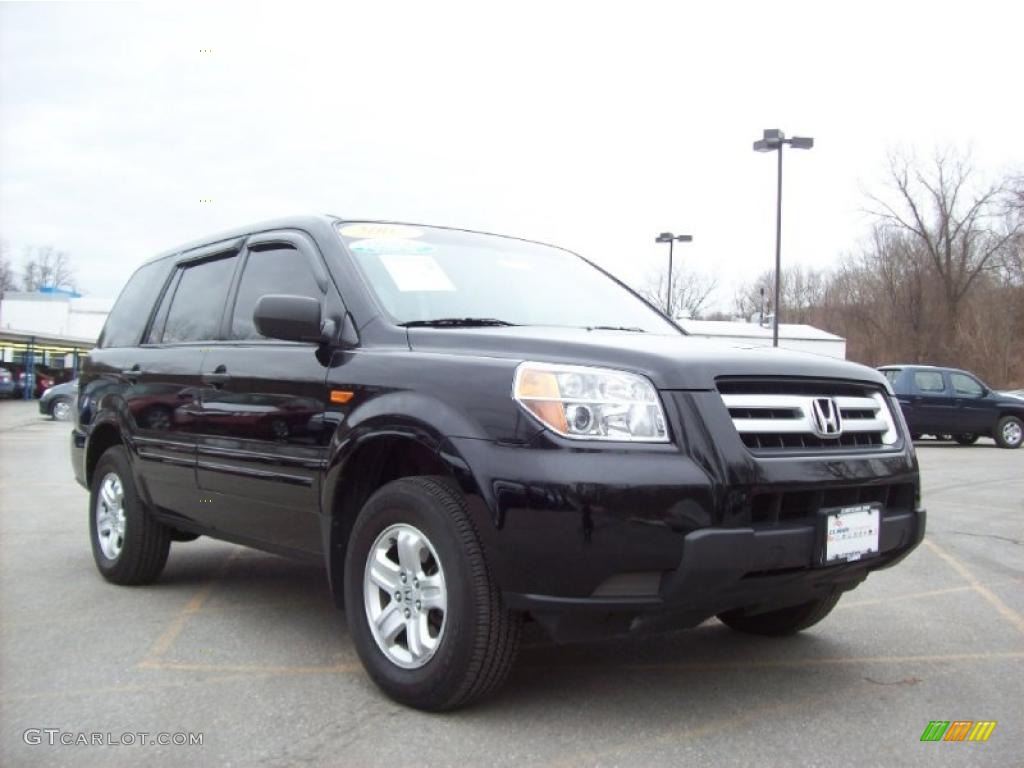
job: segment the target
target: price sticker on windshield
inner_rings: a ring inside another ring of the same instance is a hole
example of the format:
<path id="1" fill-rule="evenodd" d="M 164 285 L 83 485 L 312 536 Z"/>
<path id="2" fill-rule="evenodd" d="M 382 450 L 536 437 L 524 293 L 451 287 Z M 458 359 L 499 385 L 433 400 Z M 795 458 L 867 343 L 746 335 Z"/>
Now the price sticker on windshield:
<path id="1" fill-rule="evenodd" d="M 434 257 L 423 254 L 383 254 L 378 256 L 400 292 L 427 292 L 456 291 L 455 286 Z"/>

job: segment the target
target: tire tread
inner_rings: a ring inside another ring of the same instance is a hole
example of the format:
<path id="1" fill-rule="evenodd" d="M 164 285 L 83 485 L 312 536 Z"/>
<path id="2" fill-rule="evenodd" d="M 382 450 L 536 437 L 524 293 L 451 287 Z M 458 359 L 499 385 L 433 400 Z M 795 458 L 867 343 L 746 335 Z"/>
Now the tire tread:
<path id="1" fill-rule="evenodd" d="M 135 507 L 129 514 L 125 544 L 119 557 L 113 567 L 99 569 L 104 578 L 113 583 L 124 585 L 142 585 L 152 583 L 158 579 L 165 567 L 172 537 L 168 528 L 152 518 L 140 499 L 132 477 L 126 451 L 122 445 L 114 445 L 102 454 L 97 463 L 94 478 L 101 478 L 108 471 L 107 464 L 118 472 L 126 492 L 126 502 Z M 95 492 L 89 495 L 91 508 L 89 516 L 90 536 L 94 537 Z M 94 554 L 97 546 L 93 538 Z"/>
<path id="2" fill-rule="evenodd" d="M 499 688 L 506 680 L 517 654 L 521 637 L 522 617 L 503 607 L 500 593 L 491 577 L 479 543 L 479 535 L 469 515 L 460 492 L 456 491 L 445 477 L 417 476 L 396 481 L 416 486 L 444 507 L 449 512 L 458 532 L 460 543 L 468 553 L 479 604 L 486 608 L 477 615 L 476 641 L 470 666 L 461 687 L 454 692 L 440 709 L 455 709 L 485 697 Z"/>

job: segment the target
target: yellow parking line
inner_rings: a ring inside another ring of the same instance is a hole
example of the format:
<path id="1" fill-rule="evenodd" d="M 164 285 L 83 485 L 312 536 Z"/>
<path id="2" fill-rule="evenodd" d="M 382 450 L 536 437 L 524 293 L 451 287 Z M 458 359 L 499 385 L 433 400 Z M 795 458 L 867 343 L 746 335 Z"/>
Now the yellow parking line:
<path id="1" fill-rule="evenodd" d="M 212 592 L 220 577 L 224 575 L 230 565 L 240 554 L 242 548 L 237 546 L 213 576 L 209 579 L 189 601 L 152 646 L 147 656 L 140 662 L 138 666 L 157 661 L 171 648 L 191 618 L 199 613 Z"/>
<path id="2" fill-rule="evenodd" d="M 594 669 L 667 672 L 674 671 L 725 671 L 734 670 L 807 668 L 821 666 L 840 666 L 866 664 L 933 663 L 1024 659 L 1024 650 L 1002 652 L 916 655 L 834 657 L 771 660 L 684 662 L 585 665 L 529 664 L 523 668 L 536 669 L 576 669 L 589 671 Z"/>
<path id="3" fill-rule="evenodd" d="M 252 674 L 239 674 L 235 673 L 201 678 L 179 678 L 167 681 L 111 686 L 100 686 L 78 689 L 65 689 L 0 697 L 3 702 L 13 702 L 46 699 L 64 699 L 79 696 L 97 696 L 107 694 L 151 693 L 155 691 L 188 687 L 196 685 L 215 684 L 238 681 L 250 681 Z"/>
<path id="4" fill-rule="evenodd" d="M 249 665 L 210 664 L 170 661 L 146 660 L 135 666 L 141 669 L 151 669 L 181 671 L 189 671 L 266 674 L 273 675 L 345 674 L 357 671 L 362 668 L 356 663 L 315 666 L 271 666 Z"/>
<path id="5" fill-rule="evenodd" d="M 859 601 L 841 601 L 836 607 L 846 609 L 863 607 L 915 599 L 972 591 L 972 586 L 959 586 L 925 591 L 883 598 L 861 600 Z"/>
<path id="6" fill-rule="evenodd" d="M 943 560 L 954 570 L 979 594 L 987 601 L 1022 634 L 1024 634 L 1024 617 L 1009 606 L 990 589 L 973 575 L 964 564 L 950 553 L 930 539 L 925 539 L 924 544 L 932 551 Z"/>

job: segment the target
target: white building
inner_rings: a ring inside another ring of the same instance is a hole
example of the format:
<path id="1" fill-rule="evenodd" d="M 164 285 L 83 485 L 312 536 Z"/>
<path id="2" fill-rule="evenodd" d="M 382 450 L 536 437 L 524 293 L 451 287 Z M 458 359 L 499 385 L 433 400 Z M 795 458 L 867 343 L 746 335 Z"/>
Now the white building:
<path id="1" fill-rule="evenodd" d="M 87 297 L 74 297 L 61 293 L 37 293 L 9 292 L 0 303 L 0 331 L 9 331 L 23 334 L 62 338 L 78 341 L 96 342 L 113 304 L 113 300 Z"/>
<path id="2" fill-rule="evenodd" d="M 717 321 L 681 319 L 677 321 L 688 333 L 694 336 L 716 340 L 732 344 L 745 344 L 755 346 L 772 346 L 772 328 L 753 323 L 738 321 Z M 846 339 L 809 325 L 779 323 L 779 346 L 788 349 L 844 359 L 846 355 Z"/>

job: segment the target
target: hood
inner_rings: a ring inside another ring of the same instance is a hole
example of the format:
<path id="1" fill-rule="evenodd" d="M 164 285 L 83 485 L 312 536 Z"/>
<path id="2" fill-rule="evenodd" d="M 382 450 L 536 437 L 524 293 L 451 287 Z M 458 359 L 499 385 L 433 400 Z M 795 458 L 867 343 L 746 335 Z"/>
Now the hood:
<path id="1" fill-rule="evenodd" d="M 715 389 L 715 378 L 723 376 L 790 377 L 826 378 L 860 381 L 888 389 L 884 376 L 871 368 L 839 359 L 777 348 L 736 345 L 681 335 L 677 336 L 559 327 L 513 326 L 504 327 L 444 329 L 434 328 L 409 328 L 408 335 L 410 347 L 417 351 L 597 366 L 626 370 L 647 375 L 659 389 L 706 390 Z"/>

